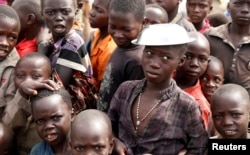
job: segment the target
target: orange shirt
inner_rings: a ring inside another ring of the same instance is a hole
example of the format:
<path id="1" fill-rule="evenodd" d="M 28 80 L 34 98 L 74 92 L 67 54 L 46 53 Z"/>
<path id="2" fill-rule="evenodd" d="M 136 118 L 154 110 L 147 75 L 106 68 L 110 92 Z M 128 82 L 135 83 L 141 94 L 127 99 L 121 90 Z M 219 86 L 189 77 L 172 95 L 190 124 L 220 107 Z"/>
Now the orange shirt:
<path id="1" fill-rule="evenodd" d="M 210 118 L 209 118 L 211 114 L 210 105 L 208 101 L 206 99 L 202 92 L 199 80 L 198 81 L 194 86 L 188 88 L 182 89 L 186 92 L 192 96 L 193 96 L 200 106 L 202 113 L 202 118 L 203 118 L 206 129 L 208 129 L 208 123 Z"/>
<path id="2" fill-rule="evenodd" d="M 112 53 L 116 47 L 116 45 L 111 36 L 109 35 L 99 42 L 98 41 L 98 40 L 100 36 L 100 31 L 99 29 L 94 32 L 94 36 L 92 41 L 91 43 L 91 47 L 90 56 L 93 72 L 93 77 L 95 78 L 98 90 L 100 88 L 100 84 L 103 78 L 104 73 L 106 69 L 106 66 Z"/>

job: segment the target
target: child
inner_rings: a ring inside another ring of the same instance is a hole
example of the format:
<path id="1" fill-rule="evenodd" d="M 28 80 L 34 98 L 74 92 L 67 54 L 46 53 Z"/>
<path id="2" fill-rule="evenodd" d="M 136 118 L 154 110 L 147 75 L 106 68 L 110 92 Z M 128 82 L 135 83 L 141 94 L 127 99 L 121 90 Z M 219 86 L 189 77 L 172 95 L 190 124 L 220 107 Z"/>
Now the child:
<path id="1" fill-rule="evenodd" d="M 249 1 L 234 0 L 230 0 L 228 4 L 228 11 L 230 12 L 232 20 L 228 23 L 212 29 L 208 30 L 205 34 L 210 44 L 211 54 L 221 60 L 223 65 L 225 74 L 225 78 L 224 83 L 233 83 L 238 84 L 244 87 L 248 92 L 250 94 L 250 62 L 249 63 L 250 57 L 250 41 L 249 37 L 250 31 L 250 18 L 247 17 L 250 11 Z"/>
<path id="2" fill-rule="evenodd" d="M 91 41 L 91 46 L 90 50 L 91 62 L 93 70 L 93 77 L 95 78 L 96 82 L 96 86 L 99 91 L 100 84 L 103 78 L 104 73 L 108 62 L 112 52 L 113 52 L 116 47 L 116 45 L 112 38 L 108 33 L 108 29 L 109 9 L 109 4 L 110 0 L 94 0 L 93 5 L 92 3 L 92 8 L 90 12 L 89 22 L 92 28 L 99 28 L 94 32 L 93 37 Z"/>
<path id="3" fill-rule="evenodd" d="M 206 18 L 209 13 L 212 9 L 212 0 L 187 0 L 186 5 L 187 14 L 189 18 L 189 21 L 193 24 L 197 31 L 201 32 L 202 33 L 208 29 L 210 28 L 209 20 Z"/>
<path id="4" fill-rule="evenodd" d="M 187 31 L 196 31 L 195 26 L 194 28 L 193 24 L 186 20 L 186 15 L 185 17 L 184 13 L 178 13 L 179 3 L 180 5 L 181 0 L 156 0 L 156 3 L 163 7 L 166 11 L 168 15 L 168 20 L 170 23 L 174 23 L 184 27 Z"/>
<path id="5" fill-rule="evenodd" d="M 109 25 L 108 30 L 113 39 L 117 45 L 117 47 L 114 51 L 111 56 L 105 72 L 103 80 L 99 92 L 100 98 L 97 104 L 97 108 L 102 111 L 106 112 L 108 111 L 110 102 L 115 92 L 121 83 L 125 81 L 130 80 L 142 79 L 144 76 L 142 68 L 140 63 L 142 52 L 145 46 L 132 45 L 131 41 L 137 37 L 143 26 L 145 9 L 145 0 L 138 0 L 134 1 L 128 0 L 111 0 L 110 4 L 109 17 Z"/>
<path id="6" fill-rule="evenodd" d="M 8 155 L 10 152 L 11 146 L 13 145 L 12 141 L 13 143 L 13 133 L 11 129 L 12 128 L 10 128 L 6 125 L 1 122 L 0 123 L 0 147 L 1 145 L 0 150 L 0 155 Z"/>
<path id="7" fill-rule="evenodd" d="M 200 77 L 200 82 L 202 91 L 204 95 L 209 103 L 211 102 L 211 97 L 215 90 L 219 88 L 222 84 L 223 86 L 224 76 L 224 69 L 222 64 L 220 60 L 217 58 L 213 56 L 210 56 L 209 59 L 208 65 L 206 70 L 204 74 Z"/>
<path id="8" fill-rule="evenodd" d="M 114 150 L 120 153 L 135 154 L 139 154 L 148 153 L 156 155 L 169 155 L 178 154 L 181 150 L 186 149 L 188 154 L 198 154 L 203 155 L 206 148 L 208 136 L 202 118 L 198 103 L 186 93 L 179 88 L 171 77 L 177 66 L 181 65 L 184 60 L 184 54 L 187 47 L 187 43 L 195 40 L 190 38 L 184 28 L 176 24 L 155 24 L 149 26 L 144 29 L 138 39 L 133 41 L 133 43 L 146 46 L 142 56 L 142 64 L 146 79 L 140 80 L 127 81 L 120 85 L 111 102 L 110 110 L 108 114 L 112 122 L 114 135 L 116 136 L 115 141 Z"/>
<path id="9" fill-rule="evenodd" d="M 189 43 L 188 46 L 187 52 L 185 53 L 186 57 L 185 63 L 177 68 L 176 73 L 174 78 L 175 78 L 177 85 L 185 91 L 196 99 L 200 106 L 202 112 L 202 116 L 205 124 L 206 129 L 207 129 L 210 115 L 210 109 L 208 101 L 207 101 L 202 92 L 200 84 L 199 78 L 205 71 L 207 67 L 208 62 L 210 53 L 209 44 L 207 40 L 201 33 L 197 32 L 193 32 L 189 34 L 196 39 L 196 41 Z"/>
<path id="10" fill-rule="evenodd" d="M 12 6 L 18 14 L 21 22 L 21 30 L 18 38 L 18 42 L 16 46 L 16 48 L 20 57 L 32 52 L 36 52 L 37 50 L 37 36 L 41 29 L 44 23 L 41 13 L 41 8 L 40 1 L 38 0 L 15 0 L 12 4 Z"/>
<path id="11" fill-rule="evenodd" d="M 250 139 L 250 133 L 247 132 L 249 119 L 250 107 L 249 95 L 247 91 L 242 86 L 235 84 L 225 84 L 216 90 L 213 96 L 212 95 L 211 106 L 212 117 L 213 119 L 214 125 L 219 134 L 219 135 L 215 137 L 213 138 L 226 139 Z"/>
<path id="12" fill-rule="evenodd" d="M 72 153 L 73 155 L 84 154 L 96 154 L 107 155 L 111 155 L 113 149 L 114 141 L 112 133 L 112 129 L 111 122 L 108 116 L 104 113 L 100 111 L 91 109 L 92 110 L 87 110 L 83 111 L 77 115 L 72 123 L 71 132 L 71 141 Z"/>
<path id="13" fill-rule="evenodd" d="M 29 98 L 30 93 L 24 93 L 23 90 L 31 87 L 23 84 L 27 81 L 30 85 L 34 82 L 40 82 L 45 84 L 45 81 L 50 79 L 51 75 L 51 68 L 50 61 L 47 57 L 42 54 L 36 53 L 29 53 L 21 58 L 17 63 L 15 69 L 15 85 L 18 90 L 15 95 L 15 96 L 7 105 L 3 115 L 3 122 L 9 126 L 14 132 L 18 151 L 19 155 L 28 155 L 32 147 L 37 143 L 41 141 L 40 137 L 37 134 L 31 115 L 31 110 L 30 103 L 27 99 Z"/>
<path id="14" fill-rule="evenodd" d="M 39 89 L 37 95 L 31 97 L 31 103 L 32 115 L 36 126 L 37 132 L 40 137 L 43 141 L 35 145 L 31 150 L 30 155 L 37 155 L 39 154 L 44 155 L 63 154 L 67 155 L 71 155 L 71 150 L 69 142 L 69 134 L 71 123 L 71 110 L 72 106 L 71 102 L 71 98 L 69 94 L 66 90 L 62 89 L 56 91 L 52 91 L 45 89 Z"/>
<path id="15" fill-rule="evenodd" d="M 168 22 L 168 17 L 167 13 L 160 5 L 156 4 L 148 4 L 147 6 L 146 4 L 145 15 L 145 25 L 155 24 L 166 23 Z"/>
<path id="16" fill-rule="evenodd" d="M 227 16 L 223 13 L 218 12 L 216 13 L 211 13 L 207 15 L 207 18 L 209 22 L 212 27 L 217 27 L 227 23 L 228 21 L 229 23 L 229 20 Z"/>
<path id="17" fill-rule="evenodd" d="M 92 76 L 92 69 L 90 59 L 88 54 L 85 48 L 83 39 L 72 29 L 72 26 L 74 21 L 75 13 L 77 5 L 77 0 L 43 0 L 41 2 L 42 14 L 46 23 L 48 28 L 51 30 L 52 36 L 54 42 L 53 45 L 52 50 L 48 50 L 47 57 L 48 55 L 51 60 L 53 70 L 58 76 L 64 87 L 68 90 L 72 92 L 72 87 L 77 87 L 78 89 L 75 79 L 80 80 L 82 79 L 78 78 L 73 78 L 79 74 L 85 73 L 90 76 Z M 72 98 L 74 110 L 76 114 L 81 110 L 86 108 L 86 104 L 80 103 L 83 100 L 78 100 L 77 93 L 72 93 Z M 57 5 L 60 4 L 60 6 Z"/>
<path id="18" fill-rule="evenodd" d="M 15 86 L 14 85 L 14 68 L 19 58 L 18 54 L 15 48 L 20 30 L 20 23 L 19 18 L 15 10 L 9 6 L 8 5 L 0 4 L 0 22 L 1 20 L 0 29 L 0 76 L 1 80 L 0 85 L 0 121 L 2 118 L 2 114 L 7 103 L 14 97 L 16 90 Z"/>

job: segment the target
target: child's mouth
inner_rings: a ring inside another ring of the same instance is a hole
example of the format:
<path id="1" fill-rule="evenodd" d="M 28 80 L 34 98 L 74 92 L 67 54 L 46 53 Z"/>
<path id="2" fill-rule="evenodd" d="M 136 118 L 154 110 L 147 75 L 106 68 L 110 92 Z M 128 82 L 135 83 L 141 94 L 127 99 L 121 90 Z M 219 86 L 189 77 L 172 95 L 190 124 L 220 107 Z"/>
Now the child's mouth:
<path id="1" fill-rule="evenodd" d="M 61 25 L 56 26 L 54 27 L 54 31 L 58 33 L 61 33 L 65 31 L 65 27 Z"/>
<path id="2" fill-rule="evenodd" d="M 46 141 L 52 141 L 56 139 L 57 138 L 57 134 L 49 134 L 44 137 L 48 140 Z"/>

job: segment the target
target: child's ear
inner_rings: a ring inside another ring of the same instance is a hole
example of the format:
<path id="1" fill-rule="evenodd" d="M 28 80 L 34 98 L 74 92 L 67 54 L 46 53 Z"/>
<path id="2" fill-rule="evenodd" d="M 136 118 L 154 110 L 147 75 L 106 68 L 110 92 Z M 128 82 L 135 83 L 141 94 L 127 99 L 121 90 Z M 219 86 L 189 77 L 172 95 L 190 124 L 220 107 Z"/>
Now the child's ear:
<path id="1" fill-rule="evenodd" d="M 115 141 L 114 143 L 114 139 L 113 136 L 109 143 L 110 146 L 109 151 L 109 155 L 111 155 L 113 151 L 114 145 Z"/>
<path id="2" fill-rule="evenodd" d="M 27 24 L 29 25 L 34 23 L 36 18 L 34 14 L 29 14 L 27 18 Z"/>
<path id="3" fill-rule="evenodd" d="M 183 55 L 180 60 L 178 64 L 178 67 L 180 67 L 184 64 L 186 59 L 186 55 Z"/>

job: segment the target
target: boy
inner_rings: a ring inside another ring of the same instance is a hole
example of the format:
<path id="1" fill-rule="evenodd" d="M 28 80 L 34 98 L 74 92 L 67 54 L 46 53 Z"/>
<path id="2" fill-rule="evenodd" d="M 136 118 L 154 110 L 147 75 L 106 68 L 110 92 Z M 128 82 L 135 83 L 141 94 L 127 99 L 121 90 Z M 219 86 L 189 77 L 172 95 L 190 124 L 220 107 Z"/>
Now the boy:
<path id="1" fill-rule="evenodd" d="M 224 76 L 224 69 L 222 64 L 220 60 L 217 58 L 213 56 L 210 56 L 209 59 L 208 65 L 206 70 L 204 74 L 200 77 L 200 82 L 202 91 L 204 95 L 209 103 L 211 102 L 211 97 L 215 90 L 219 88 L 222 84 L 223 86 Z"/>
<path id="2" fill-rule="evenodd" d="M 40 2 L 39 0 L 33 1 L 35 0 L 15 0 L 12 4 L 12 6 L 18 14 L 21 22 L 21 30 L 18 38 L 18 42 L 16 46 L 16 48 L 20 57 L 32 52 L 36 52 L 37 50 L 37 36 L 41 29 L 44 23 L 41 13 L 41 7 Z"/>
<path id="3" fill-rule="evenodd" d="M 214 125 L 219 134 L 219 135 L 215 137 L 213 138 L 234 139 L 250 139 L 250 133 L 247 132 L 249 119 L 250 105 L 249 96 L 247 91 L 242 86 L 235 84 L 225 84 L 216 90 L 213 96 L 212 95 L 211 108 L 212 116 Z"/>
<path id="4" fill-rule="evenodd" d="M 0 150 L 0 155 L 7 155 L 9 154 L 11 150 L 10 151 L 12 144 L 13 146 L 13 141 L 14 135 L 12 130 L 8 126 L 1 122 L 0 123 L 0 147 L 1 145 Z"/>
<path id="5" fill-rule="evenodd" d="M 47 26 L 51 31 L 53 40 L 52 49 L 47 51 L 47 55 L 51 60 L 52 67 L 54 72 L 58 74 L 58 76 L 62 82 L 63 86 L 68 90 L 71 91 L 74 110 L 74 113 L 77 113 L 86 108 L 86 104 L 82 103 L 79 99 L 78 101 L 79 93 L 73 93 L 72 87 L 78 87 L 75 89 L 81 89 L 77 85 L 75 79 L 79 81 L 82 80 L 74 76 L 81 75 L 86 73 L 88 76 L 92 76 L 92 69 L 90 59 L 88 54 L 85 48 L 83 39 L 72 28 L 73 23 L 74 21 L 75 13 L 77 6 L 77 0 L 43 0 L 41 2 L 42 14 L 47 25 Z M 82 93 L 82 91 L 79 92 Z"/>
<path id="6" fill-rule="evenodd" d="M 30 155 L 39 155 L 37 154 L 45 155 L 62 154 L 67 155 L 71 155 L 71 150 L 69 142 L 69 133 L 72 119 L 71 114 L 72 105 L 71 102 L 71 98 L 69 94 L 66 90 L 62 89 L 56 91 L 52 91 L 45 89 L 39 89 L 37 95 L 31 97 L 31 104 L 32 114 L 36 127 L 37 132 L 40 137 L 43 141 L 35 145 L 31 150 Z"/>
<path id="7" fill-rule="evenodd" d="M 92 3 L 92 8 L 90 12 L 89 22 L 92 28 L 99 28 L 94 32 L 93 37 L 91 41 L 90 55 L 92 67 L 93 69 L 93 77 L 95 78 L 96 82 L 96 86 L 99 91 L 101 81 L 102 81 L 105 70 L 110 57 L 112 53 L 116 47 L 116 45 L 112 38 L 108 33 L 108 29 L 109 9 L 109 4 L 110 0 L 94 0 L 93 5 Z"/>
<path id="8" fill-rule="evenodd" d="M 200 84 L 199 78 L 205 71 L 207 67 L 208 62 L 210 53 L 209 44 L 207 40 L 201 33 L 197 32 L 192 32 L 191 31 L 190 36 L 195 38 L 197 40 L 195 41 L 190 43 L 189 42 L 187 51 L 185 54 L 186 58 L 185 63 L 177 68 L 176 73 L 174 78 L 175 78 L 177 85 L 185 91 L 196 99 L 200 106 L 201 107 L 202 115 L 206 129 L 207 129 L 210 115 L 210 109 L 208 101 L 207 101 L 202 92 Z"/>
<path id="9" fill-rule="evenodd" d="M 206 18 L 209 13 L 212 9 L 212 0 L 187 0 L 186 5 L 187 14 L 189 18 L 189 21 L 193 24 L 197 31 L 201 32 L 202 33 L 208 29 L 210 28 L 210 24 L 208 19 Z"/>
<path id="10" fill-rule="evenodd" d="M 121 83 L 125 81 L 130 80 L 142 79 L 144 76 L 142 68 L 140 63 L 142 52 L 145 46 L 132 45 L 131 41 L 137 37 L 143 26 L 145 9 L 145 0 L 138 0 L 134 1 L 128 0 L 111 0 L 110 4 L 109 17 L 109 23 L 108 30 L 113 39 L 117 45 L 117 47 L 114 51 L 111 56 L 105 72 L 103 80 L 99 92 L 100 98 L 97 104 L 97 108 L 102 111 L 106 112 L 108 111 L 110 102 L 115 92 Z"/>
<path id="11" fill-rule="evenodd" d="M 196 31 L 195 26 L 194 28 L 193 24 L 186 20 L 186 16 L 182 13 L 178 13 L 179 3 L 180 5 L 181 0 L 156 0 L 156 3 L 163 7 L 166 11 L 168 15 L 168 20 L 170 23 L 174 23 L 184 27 L 186 30 L 190 32 L 191 31 Z"/>
<path id="12" fill-rule="evenodd" d="M 155 24 L 166 23 L 168 22 L 168 17 L 167 13 L 160 5 L 156 4 L 148 4 L 147 6 L 146 4 L 145 13 L 145 25 Z"/>
<path id="13" fill-rule="evenodd" d="M 249 37 L 250 33 L 250 9 L 249 0 L 241 1 L 243 0 L 230 0 L 228 4 L 228 11 L 230 12 L 232 20 L 228 23 L 218 27 L 208 30 L 205 34 L 210 44 L 211 54 L 221 60 L 223 65 L 225 74 L 225 78 L 224 83 L 233 83 L 238 84 L 244 87 L 248 92 L 250 94 L 250 62 L 250 41 Z"/>
<path id="14" fill-rule="evenodd" d="M 0 5 L 0 54 L 0 76 L 1 80 L 0 85 L 0 121 L 2 118 L 2 114 L 7 103 L 14 97 L 16 90 L 15 86 L 14 85 L 14 68 L 19 58 L 18 54 L 15 48 L 20 30 L 20 21 L 18 16 L 15 10 L 9 6 L 7 5 L 1 4 L 3 5 Z"/>
<path id="15" fill-rule="evenodd" d="M 40 82 L 45 84 L 45 81 L 50 79 L 51 75 L 51 68 L 50 61 L 47 57 L 42 54 L 36 53 L 31 53 L 22 57 L 17 63 L 15 69 L 15 85 L 18 90 L 15 95 L 15 96 L 7 105 L 4 112 L 3 117 L 3 122 L 13 129 L 15 136 L 18 151 L 19 155 L 28 155 L 32 147 L 37 143 L 41 141 L 40 137 L 37 134 L 31 115 L 30 103 L 27 99 L 29 98 L 30 93 L 25 93 L 22 91 L 31 87 L 24 84 L 27 82 L 31 84 L 34 82 Z"/>
<path id="16" fill-rule="evenodd" d="M 90 109 L 92 110 L 87 110 L 83 111 L 77 115 L 72 123 L 71 132 L 71 141 L 72 153 L 73 155 L 84 154 L 96 154 L 107 155 L 111 155 L 113 149 L 114 141 L 112 133 L 112 129 L 111 122 L 108 116 L 104 113 L 98 110 Z"/>
<path id="17" fill-rule="evenodd" d="M 120 85 L 111 102 L 110 110 L 108 114 L 112 123 L 114 135 L 116 136 L 115 141 L 114 150 L 121 154 L 127 152 L 127 154 L 139 154 L 148 153 L 156 155 L 169 155 L 178 154 L 181 150 L 186 149 L 188 154 L 196 154 L 203 155 L 206 147 L 208 137 L 201 115 L 198 103 L 186 93 L 179 88 L 171 77 L 177 67 L 183 63 L 184 59 L 184 54 L 186 50 L 187 43 L 193 41 L 188 35 L 184 28 L 176 24 L 156 24 L 148 26 L 144 29 L 138 39 L 133 41 L 133 43 L 146 46 L 142 56 L 142 64 L 146 79 L 140 80 L 127 81 Z M 149 36 L 151 39 L 147 40 Z"/>

